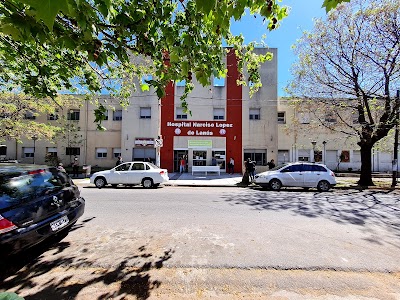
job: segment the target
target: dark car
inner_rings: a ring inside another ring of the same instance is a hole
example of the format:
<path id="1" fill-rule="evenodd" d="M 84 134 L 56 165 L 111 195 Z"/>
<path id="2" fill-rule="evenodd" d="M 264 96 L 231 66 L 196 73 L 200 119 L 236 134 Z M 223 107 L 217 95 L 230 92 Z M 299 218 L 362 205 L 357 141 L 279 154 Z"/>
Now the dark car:
<path id="1" fill-rule="evenodd" d="M 85 206 L 85 201 L 80 195 L 80 191 L 67 174 L 51 167 L 32 165 L 10 164 L 0 164 L 0 255 L 7 255 L 16 253 L 23 249 L 30 247 L 39 243 L 50 237 L 58 234 L 67 232 L 78 219 L 83 215 Z"/>

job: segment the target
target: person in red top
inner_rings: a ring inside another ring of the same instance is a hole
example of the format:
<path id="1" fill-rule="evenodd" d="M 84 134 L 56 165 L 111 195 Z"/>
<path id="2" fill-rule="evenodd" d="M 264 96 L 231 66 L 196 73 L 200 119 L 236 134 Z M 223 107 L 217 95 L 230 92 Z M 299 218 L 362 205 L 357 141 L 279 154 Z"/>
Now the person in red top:
<path id="1" fill-rule="evenodd" d="M 183 156 L 180 160 L 180 173 L 183 173 L 185 170 L 186 162 Z"/>

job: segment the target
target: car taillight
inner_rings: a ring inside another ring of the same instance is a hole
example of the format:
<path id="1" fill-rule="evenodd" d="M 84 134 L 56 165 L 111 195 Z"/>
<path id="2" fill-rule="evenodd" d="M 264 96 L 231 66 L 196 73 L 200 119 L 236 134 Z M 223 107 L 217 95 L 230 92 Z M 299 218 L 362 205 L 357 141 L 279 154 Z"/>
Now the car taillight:
<path id="1" fill-rule="evenodd" d="M 335 177 L 334 171 L 333 173 L 332 170 L 330 175 L 334 177 Z"/>
<path id="2" fill-rule="evenodd" d="M 8 232 L 17 228 L 17 226 L 15 225 L 10 221 L 6 219 L 2 216 L 0 214 L 0 234 Z"/>
<path id="3" fill-rule="evenodd" d="M 34 175 L 43 173 L 46 171 L 43 169 L 37 169 L 39 170 L 29 171 L 28 174 L 30 175 Z"/>
<path id="4" fill-rule="evenodd" d="M 166 173 L 164 171 L 160 171 L 160 175 L 164 175 Z"/>

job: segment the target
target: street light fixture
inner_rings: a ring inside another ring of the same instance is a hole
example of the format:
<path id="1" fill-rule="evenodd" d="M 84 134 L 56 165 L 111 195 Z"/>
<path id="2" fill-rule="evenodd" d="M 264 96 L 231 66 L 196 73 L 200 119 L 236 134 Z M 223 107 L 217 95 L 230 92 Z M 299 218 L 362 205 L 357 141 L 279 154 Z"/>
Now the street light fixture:
<path id="1" fill-rule="evenodd" d="M 37 135 L 33 135 L 32 137 L 33 143 L 33 164 L 35 164 L 35 160 L 36 144 L 36 140 L 38 140 L 38 136 Z"/>
<path id="2" fill-rule="evenodd" d="M 326 143 L 328 142 L 324 141 L 322 142 L 323 146 L 323 163 L 326 164 Z"/>
<path id="3" fill-rule="evenodd" d="M 315 147 L 317 142 L 316 141 L 312 141 L 311 143 L 313 148 L 313 162 L 315 162 Z"/>

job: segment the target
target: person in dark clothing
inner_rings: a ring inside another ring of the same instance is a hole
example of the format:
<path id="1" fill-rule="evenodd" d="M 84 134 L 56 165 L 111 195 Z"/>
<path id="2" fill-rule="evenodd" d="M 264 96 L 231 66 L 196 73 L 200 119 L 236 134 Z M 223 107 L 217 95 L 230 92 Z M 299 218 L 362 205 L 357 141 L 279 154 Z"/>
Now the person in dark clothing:
<path id="1" fill-rule="evenodd" d="M 122 156 L 118 156 L 118 158 L 116 159 L 118 159 L 116 163 L 116 167 L 117 166 L 123 163 L 123 161 L 121 157 Z"/>
<path id="2" fill-rule="evenodd" d="M 79 177 L 79 162 L 77 157 L 75 157 L 74 160 L 73 165 L 72 163 L 73 169 L 73 176 L 75 177 Z"/>
<path id="3" fill-rule="evenodd" d="M 249 157 L 246 162 L 246 170 L 248 173 L 251 181 L 252 180 L 254 179 L 255 164 Z"/>
<path id="4" fill-rule="evenodd" d="M 267 164 L 269 168 L 269 169 L 273 169 L 275 166 L 274 159 L 271 159 L 271 161 L 267 163 Z"/>

